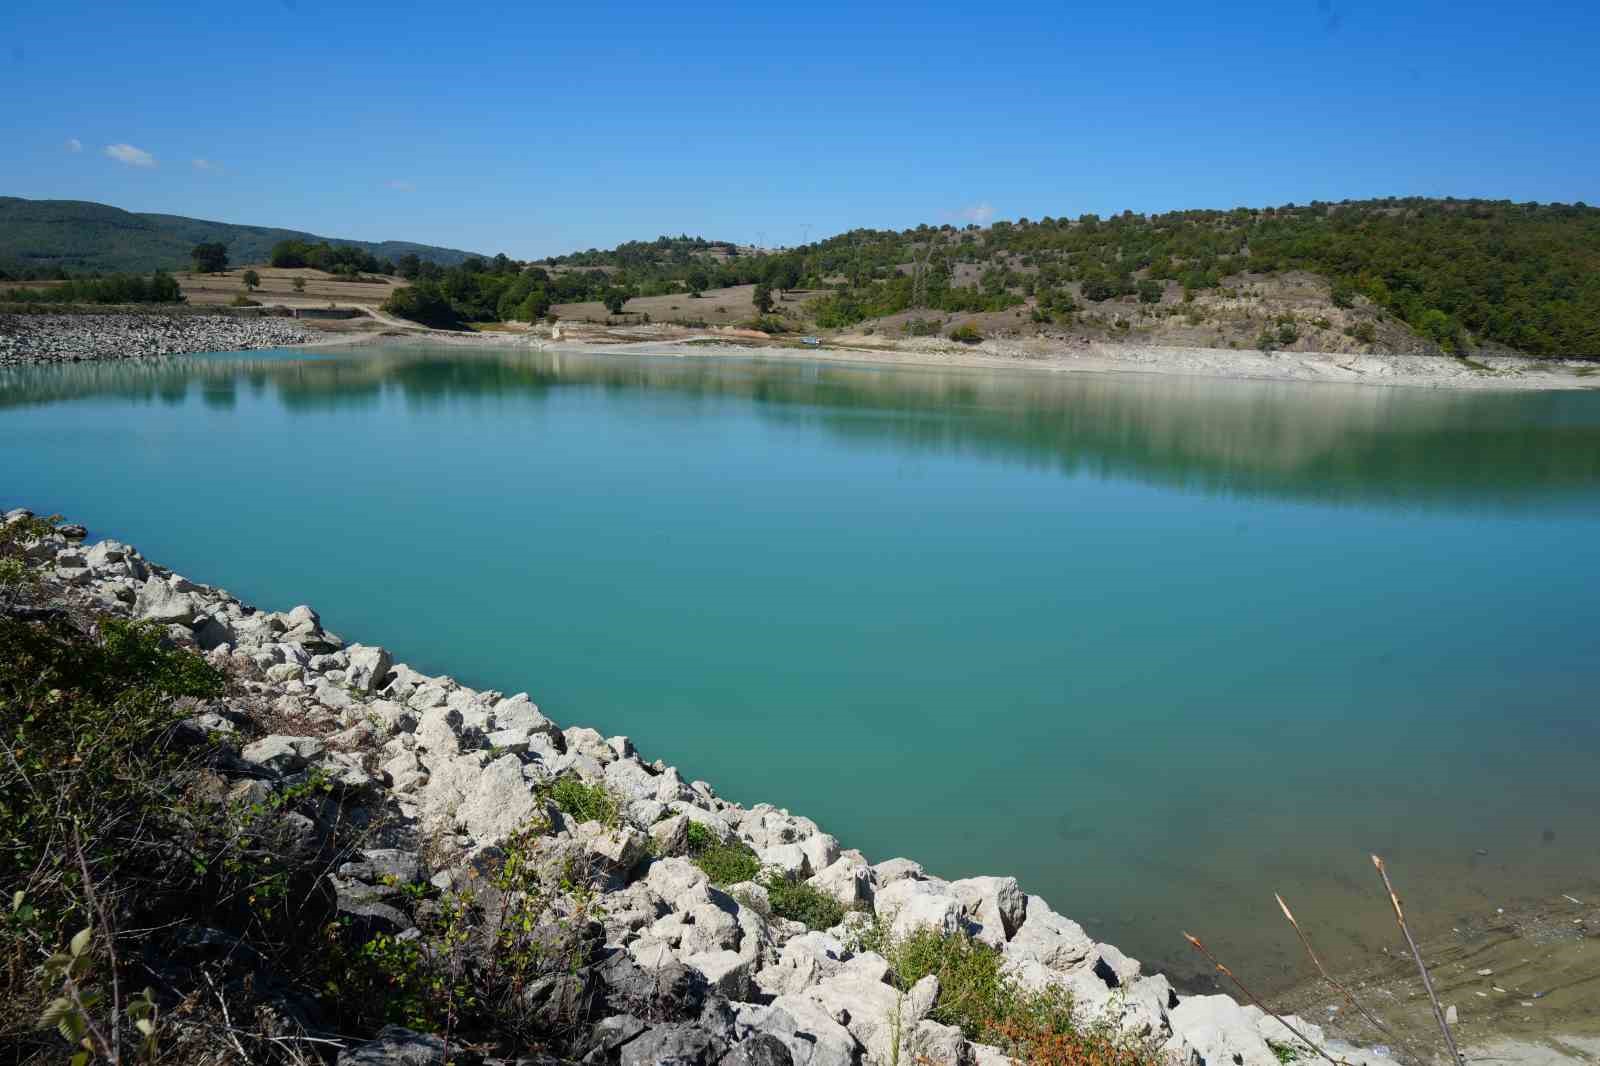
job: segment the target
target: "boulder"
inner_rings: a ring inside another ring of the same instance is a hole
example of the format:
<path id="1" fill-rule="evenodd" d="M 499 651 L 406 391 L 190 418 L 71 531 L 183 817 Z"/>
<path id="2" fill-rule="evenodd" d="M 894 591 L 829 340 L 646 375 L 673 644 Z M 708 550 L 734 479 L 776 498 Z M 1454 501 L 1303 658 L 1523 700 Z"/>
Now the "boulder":
<path id="1" fill-rule="evenodd" d="M 754 961 L 735 951 L 726 948 L 682 955 L 684 964 L 700 972 L 708 984 L 732 1000 L 744 1000 L 749 998 L 754 970 Z"/>
<path id="2" fill-rule="evenodd" d="M 664 856 L 682 855 L 687 847 L 687 832 L 689 821 L 684 815 L 677 815 L 651 824 L 649 831 L 656 854 Z"/>
<path id="3" fill-rule="evenodd" d="M 1077 923 L 1054 912 L 1040 896 L 1029 896 L 1026 917 L 1004 949 L 1007 960 L 1034 961 L 1050 969 L 1066 972 L 1085 962 L 1094 950 L 1094 943 Z"/>
<path id="4" fill-rule="evenodd" d="M 509 754 L 494 760 L 484 767 L 456 810 L 456 822 L 480 844 L 496 842 L 510 835 L 522 826 L 537 809 L 538 805 L 523 775 L 520 759 Z"/>
<path id="5" fill-rule="evenodd" d="M 838 859 L 811 878 L 809 884 L 832 897 L 848 908 L 856 908 L 871 905 L 874 894 L 870 868 L 858 860 L 846 857 Z"/>
<path id="6" fill-rule="evenodd" d="M 794 1066 L 794 1058 L 788 1046 L 779 1038 L 769 1033 L 760 1033 L 733 1048 L 720 1061 L 720 1066 Z"/>
<path id="7" fill-rule="evenodd" d="M 703 871 L 684 858 L 670 857 L 651 861 L 642 882 L 656 897 L 669 902 L 698 887 L 709 886 L 709 878 Z"/>
<path id="8" fill-rule="evenodd" d="M 302 736 L 272 735 L 246 746 L 241 754 L 246 761 L 262 766 L 281 774 L 289 773 L 305 768 L 312 760 L 321 756 L 324 750 L 323 742 L 317 738 Z"/>
<path id="9" fill-rule="evenodd" d="M 375 1038 L 343 1051 L 338 1055 L 337 1066 L 446 1066 L 448 1049 L 446 1043 L 441 1037 L 420 1033 L 399 1026 L 391 1025 L 383 1028 Z"/>
<path id="10" fill-rule="evenodd" d="M 891 923 L 891 929 L 895 936 L 905 936 L 920 928 L 930 928 L 942 934 L 954 934 L 961 929 L 962 905 L 960 898 L 943 886 L 932 882 L 903 879 L 881 888 L 875 893 L 873 904 L 875 914 Z"/>
<path id="11" fill-rule="evenodd" d="M 713 1066 L 727 1050 L 726 1043 L 697 1026 L 686 1024 L 674 1024 L 651 1028 L 621 1046 L 619 1063 L 623 1066 Z"/>
<path id="12" fill-rule="evenodd" d="M 194 596 L 188 593 L 175 591 L 168 583 L 158 578 L 152 578 L 139 587 L 135 597 L 134 612 L 137 618 L 165 624 L 189 625 L 195 620 L 199 606 Z"/>
<path id="13" fill-rule="evenodd" d="M 737 949 L 742 935 L 735 914 L 737 906 L 730 898 L 727 902 L 728 909 L 710 901 L 693 905 L 684 912 L 684 919 L 687 924 L 681 936 L 680 949 L 687 955 Z"/>
<path id="14" fill-rule="evenodd" d="M 589 854 L 596 870 L 618 886 L 627 883 L 629 876 L 646 856 L 647 851 L 644 834 L 628 826 L 603 830 L 589 837 L 586 843 Z"/>
<path id="15" fill-rule="evenodd" d="M 735 1033 L 741 1040 L 760 1034 L 768 1035 L 783 1043 L 790 1052 L 794 1066 L 858 1066 L 860 1047 L 855 1038 L 818 1003 L 804 996 L 779 996 L 770 1006 L 740 1005 L 735 1015 Z"/>
<path id="16" fill-rule="evenodd" d="M 995 947 L 1000 947 L 1015 934 L 1026 919 L 1028 901 L 1014 877 L 974 877 L 951 882 L 950 888 L 962 902 L 965 916 L 982 927 L 982 934 L 978 938 Z"/>
<path id="17" fill-rule="evenodd" d="M 894 858 L 871 866 L 876 887 L 881 888 L 900 880 L 926 880 L 926 873 L 920 864 L 905 858 Z"/>
<path id="18" fill-rule="evenodd" d="M 356 692 L 363 695 L 370 694 L 382 685 L 393 664 L 391 655 L 384 648 L 353 645 L 348 650 L 349 661 L 345 669 L 344 683 Z"/>
<path id="19" fill-rule="evenodd" d="M 790 880 L 801 880 L 810 876 L 813 872 L 806 852 L 799 844 L 788 843 L 769 846 L 757 849 L 757 855 L 762 865 L 777 870 L 781 875 Z"/>

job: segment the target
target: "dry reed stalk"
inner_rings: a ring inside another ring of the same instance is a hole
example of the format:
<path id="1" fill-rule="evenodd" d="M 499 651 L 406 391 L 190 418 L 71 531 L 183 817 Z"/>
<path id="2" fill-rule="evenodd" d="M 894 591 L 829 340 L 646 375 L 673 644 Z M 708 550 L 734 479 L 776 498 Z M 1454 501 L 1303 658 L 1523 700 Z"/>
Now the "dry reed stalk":
<path id="1" fill-rule="evenodd" d="M 1372 854 L 1371 859 L 1381 877 L 1388 892 L 1397 921 L 1411 952 L 1430 1000 L 1434 1014 L 1454 1063 L 1460 1064 L 1464 1061 L 1456 1045 L 1417 944 L 1410 931 L 1405 919 L 1401 903 L 1390 879 L 1383 858 Z"/>
<path id="2" fill-rule="evenodd" d="M 1334 1059 L 1318 1044 L 1307 1037 L 1264 1003 L 1249 990 L 1226 965 L 1220 962 L 1198 938 L 1184 931 L 1183 935 L 1193 948 L 1200 952 L 1214 965 L 1217 971 L 1227 976 L 1252 1003 L 1272 1017 L 1297 1037 L 1302 1043 L 1311 1048 L 1332 1066 L 1348 1066 L 1346 1064 Z"/>
<path id="3" fill-rule="evenodd" d="M 1356 1000 L 1352 992 L 1332 976 L 1324 966 L 1315 952 L 1309 940 L 1281 895 L 1275 892 L 1275 898 L 1286 918 L 1294 929 L 1307 954 L 1324 979 L 1340 993 L 1352 1007 L 1380 1032 L 1392 1039 L 1397 1039 L 1391 1031 L 1373 1014 Z"/>

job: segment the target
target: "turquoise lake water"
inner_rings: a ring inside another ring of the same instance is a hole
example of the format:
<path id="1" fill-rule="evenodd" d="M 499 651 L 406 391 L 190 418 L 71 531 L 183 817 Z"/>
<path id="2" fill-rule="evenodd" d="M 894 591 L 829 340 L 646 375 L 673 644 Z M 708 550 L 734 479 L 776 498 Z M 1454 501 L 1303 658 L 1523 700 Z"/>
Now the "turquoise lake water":
<path id="1" fill-rule="evenodd" d="M 1433 932 L 1500 905 L 1600 887 L 1600 393 L 1512 394 L 730 360 L 373 347 L 322 360 L 289 353 L 0 371 L 0 504 L 60 512 L 267 609 L 312 603 L 330 628 L 476 686 L 528 692 L 558 721 L 619 733 L 739 802 L 770 801 L 807 815 L 875 860 L 905 853 L 945 876 L 1009 872 L 1098 935 L 1182 979 L 1197 972 L 1178 933 L 1188 928 L 1270 988 L 1299 974 L 1295 943 L 1270 897 L 1282 890 L 1337 961 L 1394 939 L 1367 853 L 1385 853 L 1417 919 Z"/>

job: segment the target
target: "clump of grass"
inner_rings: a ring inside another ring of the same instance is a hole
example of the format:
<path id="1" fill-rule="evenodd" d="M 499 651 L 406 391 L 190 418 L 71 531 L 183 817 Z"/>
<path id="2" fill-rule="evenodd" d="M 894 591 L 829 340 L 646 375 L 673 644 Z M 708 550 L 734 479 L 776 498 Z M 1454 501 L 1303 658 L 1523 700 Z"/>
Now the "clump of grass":
<path id="1" fill-rule="evenodd" d="M 546 788 L 546 797 L 562 812 L 570 815 L 579 821 L 596 821 L 611 828 L 620 823 L 621 809 L 620 799 L 602 783 L 586 784 L 575 776 L 561 776 Z"/>
<path id="2" fill-rule="evenodd" d="M 920 929 L 899 937 L 883 917 L 876 916 L 857 923 L 847 945 L 855 952 L 872 951 L 884 956 L 890 967 L 889 981 L 903 993 L 929 974 L 939 977 L 939 994 L 930 1015 L 933 1020 L 960 1028 L 967 1038 L 997 1046 L 1016 1059 L 1041 1066 L 1160 1066 L 1161 1052 L 1147 1041 L 1121 1034 L 1109 1025 L 1084 1025 L 1078 1021 L 1070 994 L 1059 988 L 1037 991 L 1021 987 L 1005 972 L 1001 953 L 963 933 L 947 934 L 931 929 Z"/>
<path id="3" fill-rule="evenodd" d="M 1268 1040 L 1267 1044 L 1279 1062 L 1285 1066 L 1296 1061 L 1300 1055 L 1299 1050 L 1292 1045 Z"/>
<path id="4" fill-rule="evenodd" d="M 721 887 L 755 879 L 761 873 L 761 864 L 753 850 L 742 841 L 736 840 L 725 843 L 719 840 L 712 831 L 703 826 L 692 823 L 689 829 L 689 855 L 693 864 L 705 872 L 713 884 Z"/>
<path id="5" fill-rule="evenodd" d="M 759 882 L 766 891 L 773 916 L 804 923 L 811 930 L 827 929 L 843 921 L 846 913 L 844 906 L 835 898 L 808 884 L 789 880 L 776 870 L 768 870 Z"/>

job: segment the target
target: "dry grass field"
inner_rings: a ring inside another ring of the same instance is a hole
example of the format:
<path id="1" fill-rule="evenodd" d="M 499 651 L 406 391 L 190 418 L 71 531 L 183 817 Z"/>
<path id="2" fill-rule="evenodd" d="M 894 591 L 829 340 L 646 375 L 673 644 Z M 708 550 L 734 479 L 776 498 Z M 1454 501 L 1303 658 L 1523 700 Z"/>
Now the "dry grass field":
<path id="1" fill-rule="evenodd" d="M 651 323 L 678 324 L 694 327 L 741 325 L 759 317 L 752 301 L 754 285 L 746 285 L 706 291 L 699 299 L 684 293 L 663 296 L 641 297 L 628 300 L 621 315 L 612 315 L 602 303 L 595 301 L 554 305 L 553 309 L 562 321 L 624 324 L 639 321 L 647 314 Z M 785 294 L 773 293 L 774 311 L 793 323 L 793 329 L 804 329 L 802 304 L 821 293 L 813 291 L 795 290 Z"/>
<path id="2" fill-rule="evenodd" d="M 402 279 L 372 275 L 374 281 L 352 282 L 318 270 L 303 268 L 274 268 L 266 266 L 239 266 L 217 274 L 179 272 L 174 275 L 187 301 L 193 305 L 226 305 L 239 295 L 246 294 L 242 279 L 245 269 L 254 269 L 261 279 L 261 285 L 249 297 L 263 304 L 297 307 L 377 307 L 394 291 L 410 283 Z M 295 292 L 294 278 L 304 278 L 304 292 Z"/>

